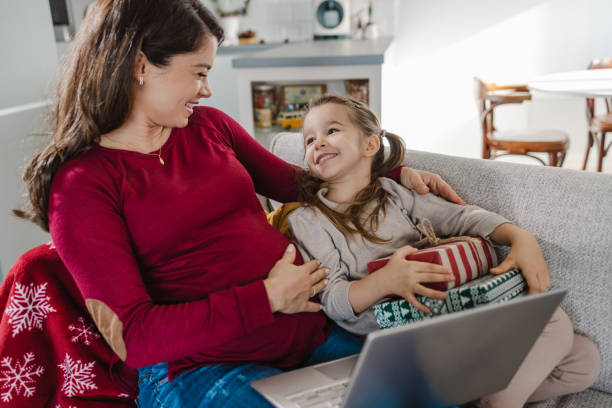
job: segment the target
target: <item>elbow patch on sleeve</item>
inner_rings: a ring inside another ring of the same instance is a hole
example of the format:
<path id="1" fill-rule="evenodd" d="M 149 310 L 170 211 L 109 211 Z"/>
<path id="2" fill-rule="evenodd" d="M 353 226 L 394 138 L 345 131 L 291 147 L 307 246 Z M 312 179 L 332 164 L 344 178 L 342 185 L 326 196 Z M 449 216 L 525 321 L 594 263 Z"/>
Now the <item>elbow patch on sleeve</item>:
<path id="1" fill-rule="evenodd" d="M 122 333 L 123 329 L 123 324 L 115 313 L 104 303 L 96 299 L 87 299 L 85 303 L 87 308 L 93 319 L 95 324 L 107 343 L 123 362 L 127 357 L 127 352 Z"/>

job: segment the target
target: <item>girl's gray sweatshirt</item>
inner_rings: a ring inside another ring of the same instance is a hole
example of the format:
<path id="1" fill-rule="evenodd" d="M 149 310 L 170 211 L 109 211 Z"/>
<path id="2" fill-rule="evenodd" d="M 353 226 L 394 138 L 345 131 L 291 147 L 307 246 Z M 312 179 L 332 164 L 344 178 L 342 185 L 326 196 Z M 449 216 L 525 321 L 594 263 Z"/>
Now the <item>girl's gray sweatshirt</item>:
<path id="1" fill-rule="evenodd" d="M 330 270 L 326 288 L 321 292 L 320 297 L 324 312 L 342 327 L 353 333 L 362 335 L 378 329 L 372 307 L 359 314 L 355 314 L 349 300 L 349 290 L 351 283 L 368 275 L 367 263 L 379 258 L 388 256 L 401 247 L 418 241 L 421 236 L 415 226 L 426 218 L 430 220 L 438 237 L 464 235 L 487 237 L 500 225 L 509 221 L 503 217 L 473 205 L 463 206 L 451 203 L 433 194 L 420 195 L 413 190 L 406 189 L 390 179 L 380 178 L 383 187 L 389 194 L 385 216 L 380 216 L 376 236 L 390 240 L 381 244 L 368 241 L 357 235 L 347 238 L 315 207 L 308 206 L 300 207 L 291 213 L 288 220 L 293 237 L 305 261 L 317 259 Z M 318 191 L 318 196 L 325 205 L 340 212 L 345 206 L 326 199 L 327 187 Z"/>

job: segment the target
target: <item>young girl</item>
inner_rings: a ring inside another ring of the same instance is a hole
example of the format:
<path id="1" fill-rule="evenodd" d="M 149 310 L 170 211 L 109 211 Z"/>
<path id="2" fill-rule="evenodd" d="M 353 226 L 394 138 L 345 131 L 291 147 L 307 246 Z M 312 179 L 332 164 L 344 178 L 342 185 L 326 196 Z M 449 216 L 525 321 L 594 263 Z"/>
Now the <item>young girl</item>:
<path id="1" fill-rule="evenodd" d="M 490 272 L 500 274 L 516 267 L 521 269 L 531 293 L 545 291 L 551 284 L 546 264 L 536 240 L 532 234 L 517 227 L 501 216 L 474 206 L 463 206 L 451 203 L 431 194 L 418 195 L 381 176 L 404 161 L 404 145 L 399 137 L 381 129 L 378 118 L 363 103 L 344 97 L 328 95 L 311 102 L 303 127 L 305 159 L 309 169 L 300 180 L 302 199 L 306 204 L 291 213 L 288 220 L 292 235 L 305 259 L 318 259 L 329 271 L 328 280 L 319 285 L 321 301 L 326 314 L 347 330 L 362 335 L 378 329 L 371 306 L 390 294 L 400 296 L 422 311 L 429 313 L 428 309 L 417 301 L 416 294 L 443 300 L 445 293 L 425 287 L 422 283 L 453 281 L 450 269 L 439 265 L 405 260 L 406 255 L 417 251 L 408 244 L 419 239 L 420 234 L 414 226 L 428 217 L 439 236 L 472 235 L 481 236 L 511 247 L 508 257 Z M 568 317 L 560 308 L 555 313 L 514 377 L 507 389 L 481 399 L 480 405 L 509 408 L 522 406 L 527 402 L 541 400 L 586 389 L 595 381 L 599 372 L 599 352 L 594 343 L 583 336 L 575 335 Z M 391 254 L 391 260 L 374 274 L 368 274 L 366 263 Z M 385 138 L 390 146 L 386 156 L 382 145 Z"/>

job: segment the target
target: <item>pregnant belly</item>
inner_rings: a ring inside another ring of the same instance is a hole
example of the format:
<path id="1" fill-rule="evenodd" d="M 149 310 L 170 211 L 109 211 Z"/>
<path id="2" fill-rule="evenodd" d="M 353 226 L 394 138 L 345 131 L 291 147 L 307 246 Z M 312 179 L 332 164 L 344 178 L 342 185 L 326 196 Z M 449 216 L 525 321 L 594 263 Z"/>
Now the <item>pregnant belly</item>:
<path id="1" fill-rule="evenodd" d="M 287 368 L 301 363 L 306 360 L 315 349 L 325 342 L 329 331 L 328 323 L 324 315 L 320 313 L 305 313 L 289 315 L 277 314 L 274 324 L 258 329 L 254 332 L 209 350 L 204 353 L 189 358 L 194 361 L 201 361 L 225 363 L 234 362 L 256 362 L 276 366 L 280 368 Z"/>

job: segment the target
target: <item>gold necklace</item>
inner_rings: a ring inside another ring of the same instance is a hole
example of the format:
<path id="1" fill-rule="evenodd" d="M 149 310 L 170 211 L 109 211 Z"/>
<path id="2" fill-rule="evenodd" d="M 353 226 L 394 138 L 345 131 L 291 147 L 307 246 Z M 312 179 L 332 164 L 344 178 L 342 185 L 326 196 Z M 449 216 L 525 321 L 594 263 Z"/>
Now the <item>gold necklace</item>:
<path id="1" fill-rule="evenodd" d="M 165 165 L 165 163 L 162 157 L 161 158 L 162 148 L 161 146 L 158 152 L 159 153 L 146 153 L 149 155 L 157 156 L 159 160 L 162 165 Z"/>
<path id="2" fill-rule="evenodd" d="M 162 165 L 165 165 L 165 162 L 161 155 L 162 153 L 163 143 L 162 145 L 157 153 L 144 153 L 144 154 L 153 156 L 157 156 L 159 160 Z M 114 141 L 110 140 L 121 147 L 122 146 L 129 147 L 131 150 L 132 148 L 132 147 L 124 143 L 122 143 Z M 162 126 L 162 130 L 160 134 L 160 135 L 163 133 L 164 129 Z"/>
<path id="3" fill-rule="evenodd" d="M 165 163 L 162 157 L 161 156 L 163 145 L 162 143 L 158 152 L 157 156 L 159 160 L 162 165 L 165 165 Z M 162 125 L 162 131 L 161 129 L 160 135 L 162 135 L 164 130 L 164 128 Z M 147 153 L 150 155 L 156 155 L 153 153 Z"/>

